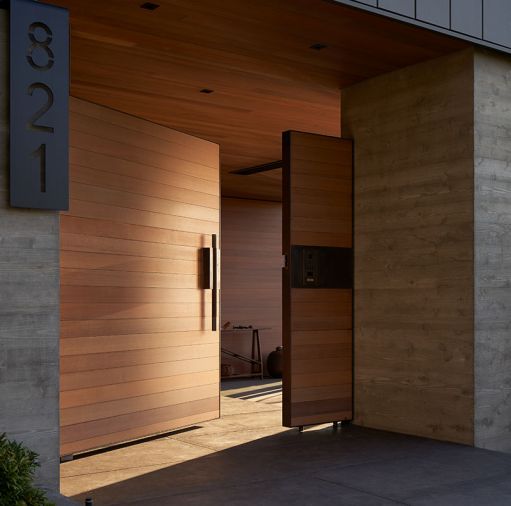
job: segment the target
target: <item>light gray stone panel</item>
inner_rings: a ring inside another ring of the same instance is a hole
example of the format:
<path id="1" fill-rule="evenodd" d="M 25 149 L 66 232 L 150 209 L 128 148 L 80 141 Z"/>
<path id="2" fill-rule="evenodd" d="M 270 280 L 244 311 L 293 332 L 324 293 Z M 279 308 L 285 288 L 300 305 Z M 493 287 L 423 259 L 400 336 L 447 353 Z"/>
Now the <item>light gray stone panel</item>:
<path id="1" fill-rule="evenodd" d="M 484 16 L 483 14 L 484 23 L 483 27 L 484 33 L 484 39 L 494 43 L 500 44 L 504 46 L 511 47 L 511 2 L 508 0 L 484 0 Z"/>
<path id="2" fill-rule="evenodd" d="M 416 15 L 417 19 L 423 21 L 446 28 L 449 28 L 450 20 L 450 0 L 417 0 L 416 7 L 417 10 Z"/>
<path id="3" fill-rule="evenodd" d="M 483 0 L 451 0 L 451 29 L 461 33 L 480 38 L 482 37 L 482 25 L 483 27 L 482 10 Z"/>
<path id="4" fill-rule="evenodd" d="M 410 17 L 415 17 L 415 0 L 379 0 L 379 7 L 386 10 Z"/>
<path id="5" fill-rule="evenodd" d="M 373 13 L 375 7 L 381 15 L 393 18 L 403 16 L 402 20 L 408 23 L 428 28 L 432 30 L 447 33 L 454 37 L 471 40 L 476 44 L 511 53 L 511 2 L 507 0 L 380 0 L 375 4 L 368 0 L 334 0 L 334 1 L 366 10 L 370 7 Z"/>

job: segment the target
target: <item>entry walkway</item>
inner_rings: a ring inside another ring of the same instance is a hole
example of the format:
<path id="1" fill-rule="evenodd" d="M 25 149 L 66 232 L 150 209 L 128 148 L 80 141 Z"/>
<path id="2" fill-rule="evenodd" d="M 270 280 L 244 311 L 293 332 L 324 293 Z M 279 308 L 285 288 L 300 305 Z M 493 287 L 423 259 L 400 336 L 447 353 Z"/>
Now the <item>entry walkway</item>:
<path id="1" fill-rule="evenodd" d="M 94 497 L 94 506 L 113 505 L 159 506 L 188 505 L 200 506 L 235 505 L 312 505 L 378 506 L 395 505 L 486 506 L 511 504 L 511 456 L 462 446 L 353 427 L 333 431 L 330 425 L 307 429 L 302 433 L 280 427 L 281 406 L 280 383 L 276 382 L 227 382 L 222 398 L 223 418 L 171 436 L 62 464 L 62 491 L 80 502 L 87 496 Z"/>

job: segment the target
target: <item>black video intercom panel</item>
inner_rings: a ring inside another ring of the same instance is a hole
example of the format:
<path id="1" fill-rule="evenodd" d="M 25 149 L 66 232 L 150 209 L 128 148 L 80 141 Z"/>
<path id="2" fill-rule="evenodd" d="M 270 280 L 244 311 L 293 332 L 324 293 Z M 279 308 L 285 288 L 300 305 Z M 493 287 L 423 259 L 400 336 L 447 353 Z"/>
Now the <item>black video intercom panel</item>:
<path id="1" fill-rule="evenodd" d="M 291 246 L 291 280 L 292 288 L 332 288 L 349 289 L 353 288 L 353 252 L 352 248 L 319 247 L 313 246 L 298 246 Z"/>

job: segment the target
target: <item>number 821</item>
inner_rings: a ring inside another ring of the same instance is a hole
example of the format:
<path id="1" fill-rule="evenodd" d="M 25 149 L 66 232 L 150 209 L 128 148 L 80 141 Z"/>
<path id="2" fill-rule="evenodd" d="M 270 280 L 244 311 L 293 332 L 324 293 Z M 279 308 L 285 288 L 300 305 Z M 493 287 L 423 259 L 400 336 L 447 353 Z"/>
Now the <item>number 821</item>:
<path id="1" fill-rule="evenodd" d="M 39 22 L 34 22 L 29 26 L 28 33 L 29 45 L 27 49 L 26 59 L 29 65 L 36 71 L 45 72 L 51 69 L 55 63 L 54 54 L 50 46 L 53 39 L 53 35 L 51 30 L 45 23 Z M 54 134 L 54 128 L 50 126 L 38 123 L 38 121 L 52 108 L 54 101 L 54 95 L 50 87 L 46 84 L 42 82 L 34 82 L 27 88 L 27 92 L 31 97 L 37 89 L 46 94 L 46 100 L 42 107 L 37 110 L 29 119 L 27 127 L 32 130 Z M 41 192 L 46 192 L 46 144 L 42 143 L 31 155 L 40 159 L 40 188 Z M 36 61 L 35 56 L 36 51 L 39 53 L 43 53 L 45 61 L 41 62 Z M 38 29 L 44 33 L 44 38 L 40 39 L 35 35 Z"/>

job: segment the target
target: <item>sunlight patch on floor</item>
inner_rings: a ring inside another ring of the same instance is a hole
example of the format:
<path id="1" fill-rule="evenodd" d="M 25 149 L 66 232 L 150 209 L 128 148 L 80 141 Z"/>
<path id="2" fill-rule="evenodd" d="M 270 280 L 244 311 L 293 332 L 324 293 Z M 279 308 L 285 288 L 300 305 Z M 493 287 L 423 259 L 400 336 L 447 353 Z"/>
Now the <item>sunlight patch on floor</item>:
<path id="1" fill-rule="evenodd" d="M 222 418 L 195 425 L 191 431 L 180 432 L 157 439 L 82 458 L 61 464 L 61 490 L 64 495 L 74 496 L 96 489 L 134 478 L 203 457 L 210 454 L 244 444 L 288 430 L 281 425 L 281 381 L 271 381 L 251 380 L 222 383 L 221 408 Z"/>

